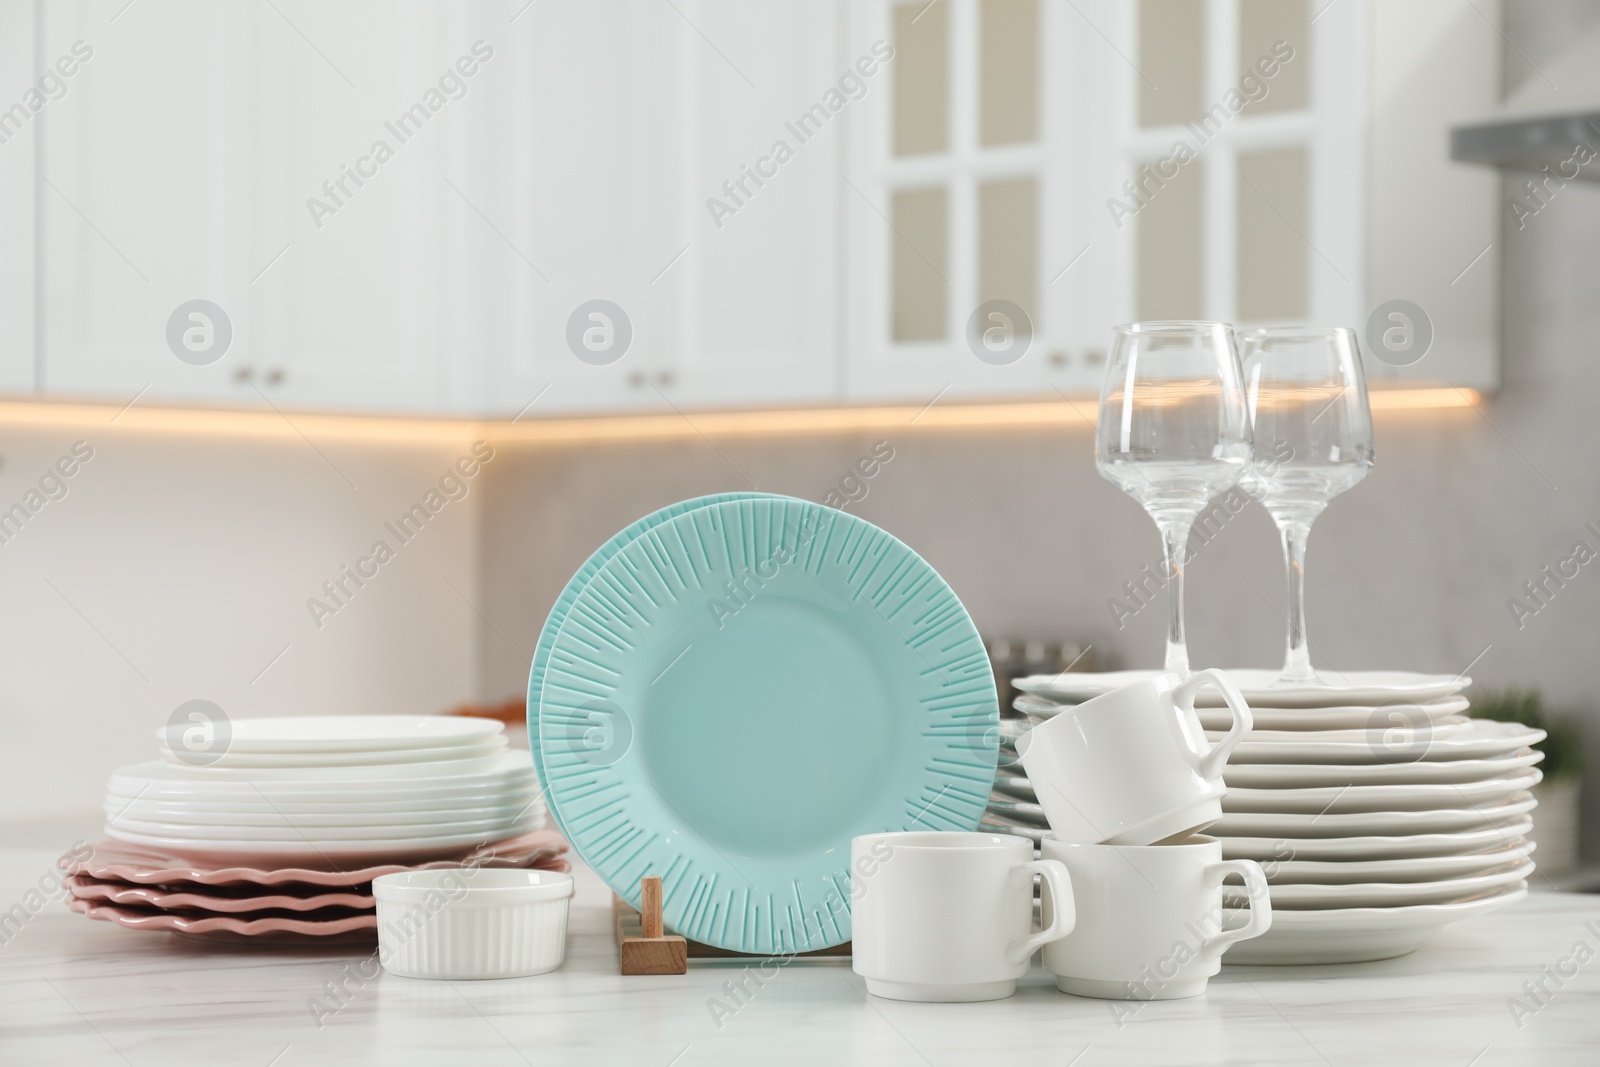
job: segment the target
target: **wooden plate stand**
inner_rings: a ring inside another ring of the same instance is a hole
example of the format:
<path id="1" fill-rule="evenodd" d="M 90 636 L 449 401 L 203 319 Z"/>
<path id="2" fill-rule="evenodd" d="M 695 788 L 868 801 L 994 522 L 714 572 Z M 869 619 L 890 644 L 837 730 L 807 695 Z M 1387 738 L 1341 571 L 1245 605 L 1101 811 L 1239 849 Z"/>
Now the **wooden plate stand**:
<path id="1" fill-rule="evenodd" d="M 762 959 L 770 957 L 726 950 L 664 932 L 661 910 L 661 879 L 655 875 L 641 879 L 642 911 L 636 910 L 619 897 L 613 898 L 613 921 L 620 973 L 624 975 L 640 975 L 687 974 L 688 959 Z M 800 954 L 795 958 L 850 958 L 852 946 L 848 943 Z"/>

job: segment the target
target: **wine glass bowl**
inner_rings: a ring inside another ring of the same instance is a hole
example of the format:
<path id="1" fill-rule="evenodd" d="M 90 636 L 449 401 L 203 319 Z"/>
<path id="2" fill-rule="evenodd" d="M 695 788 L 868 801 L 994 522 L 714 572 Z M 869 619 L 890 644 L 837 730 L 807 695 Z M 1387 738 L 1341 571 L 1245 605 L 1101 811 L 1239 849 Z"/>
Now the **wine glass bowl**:
<path id="1" fill-rule="evenodd" d="M 1253 454 L 1242 487 L 1265 506 L 1278 528 L 1283 542 L 1289 589 L 1289 631 L 1285 667 L 1279 682 L 1300 684 L 1319 681 L 1311 666 L 1305 629 L 1304 570 L 1306 544 L 1311 524 L 1333 499 L 1363 480 L 1374 462 L 1372 425 L 1359 349 L 1354 332 L 1346 328 L 1284 326 L 1245 330 L 1238 338 L 1248 409 L 1254 433 Z"/>
<path id="2" fill-rule="evenodd" d="M 1245 407 L 1239 358 L 1232 329 L 1224 323 L 1162 320 L 1116 326 L 1101 395 L 1096 433 L 1096 464 L 1101 475 L 1138 501 L 1156 522 L 1163 539 L 1169 606 L 1165 670 L 1189 674 L 1183 615 L 1183 577 L 1189 532 L 1196 518 L 1216 496 L 1239 483 L 1252 456 L 1250 421 Z"/>

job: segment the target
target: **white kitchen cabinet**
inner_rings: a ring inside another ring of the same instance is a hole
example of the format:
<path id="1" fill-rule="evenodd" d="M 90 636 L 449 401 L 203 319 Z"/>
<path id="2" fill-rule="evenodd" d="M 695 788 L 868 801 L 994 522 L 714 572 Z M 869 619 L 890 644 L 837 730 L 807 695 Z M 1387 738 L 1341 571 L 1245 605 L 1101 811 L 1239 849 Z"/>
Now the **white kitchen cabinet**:
<path id="1" fill-rule="evenodd" d="M 1061 398 L 1097 389 L 1110 325 L 1142 317 L 1364 323 L 1384 301 L 1417 302 L 1432 317 L 1434 348 L 1422 362 L 1371 361 L 1373 377 L 1492 387 L 1497 381 L 1498 202 L 1493 175 L 1448 161 L 1445 132 L 1452 122 L 1488 110 L 1497 90 L 1498 4 L 1420 0 L 1399 13 L 1365 0 L 1316 7 L 1308 0 L 940 0 L 700 0 L 403 6 L 282 0 L 270 5 L 151 0 L 120 10 L 84 3 L 4 5 L 6 103 L 79 40 L 94 53 L 0 153 L 0 279 L 0 388 L 64 395 L 303 408 L 524 416 L 997 397 Z M 199 298 L 221 306 L 233 330 L 227 354 L 205 366 L 173 355 L 166 334 L 174 309 Z M 569 334 L 628 347 L 575 353 Z M 1294 51 L 1260 74 L 1281 37 Z M 1159 181 L 1180 142 L 1194 151 Z"/>
<path id="2" fill-rule="evenodd" d="M 35 385 L 35 337 L 34 314 L 36 294 L 33 258 L 35 226 L 35 192 L 34 171 L 36 128 L 32 112 L 18 114 L 10 110 L 12 103 L 24 100 L 29 90 L 39 90 L 32 76 L 36 13 L 32 4 L 0 1 L 0 108 L 7 109 L 0 113 L 0 392 L 19 394 L 31 392 Z"/>
<path id="3" fill-rule="evenodd" d="M 785 125 L 822 97 L 837 78 L 835 5 L 793 0 L 754 5 L 726 0 L 687 0 L 676 5 L 600 4 L 553 6 L 529 12 L 529 37 L 519 42 L 509 114 L 491 119 L 504 143 L 499 164 L 472 178 L 499 177 L 488 196 L 511 220 L 512 241 L 528 249 L 538 274 L 512 261 L 483 308 L 490 376 L 486 407 L 496 414 L 516 413 L 537 395 L 535 412 L 622 409 L 662 410 L 828 401 L 834 396 L 838 131 L 828 128 L 802 145 Z M 595 299 L 620 306 L 632 330 L 631 344 L 617 361 L 594 366 L 573 354 L 566 333 L 574 310 Z M 774 143 L 789 143 L 794 157 L 781 165 L 769 159 Z M 749 175 L 757 166 L 770 174 L 759 186 Z"/>
<path id="4" fill-rule="evenodd" d="M 438 81 L 491 25 L 481 2 L 374 19 L 372 3 L 336 7 L 286 0 L 276 6 L 162 0 L 117 14 L 84 5 L 47 6 L 40 34 L 46 56 L 81 38 L 94 49 L 67 95 L 42 114 L 38 153 L 41 390 L 52 393 L 364 410 L 449 410 L 459 399 L 442 368 L 461 353 L 451 325 L 470 280 L 456 269 L 439 173 L 449 124 L 487 95 L 473 78 L 454 77 L 464 97 L 439 94 Z M 166 328 L 175 308 L 197 298 L 222 308 L 194 327 L 232 335 L 225 352 L 198 352 L 190 363 L 171 351 Z M 393 123 L 432 91 L 445 105 L 400 130 Z"/>

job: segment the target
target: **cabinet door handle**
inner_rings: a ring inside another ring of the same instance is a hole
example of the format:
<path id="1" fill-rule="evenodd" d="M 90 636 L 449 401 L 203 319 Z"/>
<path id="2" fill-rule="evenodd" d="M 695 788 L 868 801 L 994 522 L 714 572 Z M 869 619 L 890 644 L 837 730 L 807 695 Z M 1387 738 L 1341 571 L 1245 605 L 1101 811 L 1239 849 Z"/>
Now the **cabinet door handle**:
<path id="1" fill-rule="evenodd" d="M 241 383 L 247 383 L 252 379 L 254 372 L 253 368 L 248 365 L 241 365 L 235 369 L 233 376 L 235 381 Z"/>
<path id="2" fill-rule="evenodd" d="M 266 372 L 264 379 L 268 385 L 275 386 L 282 384 L 286 377 L 286 373 L 282 368 L 274 367 Z"/>
<path id="3" fill-rule="evenodd" d="M 659 371 L 656 377 L 656 382 L 661 386 L 669 387 L 673 385 L 675 380 L 674 374 L 670 371 Z"/>
<path id="4" fill-rule="evenodd" d="M 646 383 L 646 378 L 643 372 L 637 370 L 630 373 L 627 380 L 629 385 L 636 388 L 641 387 Z"/>

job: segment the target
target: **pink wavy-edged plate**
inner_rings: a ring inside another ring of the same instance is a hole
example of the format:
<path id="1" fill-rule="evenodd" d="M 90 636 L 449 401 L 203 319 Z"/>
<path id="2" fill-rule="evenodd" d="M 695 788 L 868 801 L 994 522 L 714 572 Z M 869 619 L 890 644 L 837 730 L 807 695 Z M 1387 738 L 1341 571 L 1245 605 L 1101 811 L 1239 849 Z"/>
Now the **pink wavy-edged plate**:
<path id="1" fill-rule="evenodd" d="M 453 856 L 423 863 L 371 865 L 345 871 L 298 868 L 264 869 L 251 867 L 198 865 L 161 851 L 107 839 L 94 845 L 92 857 L 72 870 L 98 879 L 144 885 L 188 882 L 206 886 L 295 884 L 328 887 L 344 887 L 366 883 L 379 876 L 409 870 L 455 867 L 474 862 L 487 867 L 529 867 L 566 871 L 570 866 L 562 856 L 569 848 L 564 838 L 555 830 L 536 830 L 476 847 Z"/>
<path id="2" fill-rule="evenodd" d="M 307 896 L 293 896 L 279 893 L 248 896 L 225 896 L 189 891 L 169 891 L 159 887 L 138 886 L 114 882 L 91 881 L 82 875 L 71 875 L 64 880 L 74 899 L 162 909 L 167 911 L 192 910 L 220 914 L 248 913 L 275 909 L 302 912 L 307 912 L 329 907 L 374 909 L 376 900 L 369 894 L 346 892 L 323 893 Z"/>
<path id="3" fill-rule="evenodd" d="M 170 931 L 188 936 L 210 939 L 215 935 L 223 935 L 218 939 L 253 938 L 275 935 L 322 938 L 354 934 L 359 931 L 375 931 L 377 927 L 376 913 L 367 913 L 326 920 L 277 917 L 246 919 L 223 915 L 198 917 L 160 911 L 146 912 L 111 904 L 100 904 L 74 897 L 68 900 L 69 908 L 94 920 L 109 921 L 128 929 Z"/>

